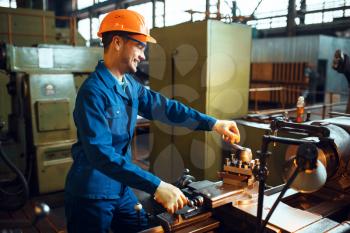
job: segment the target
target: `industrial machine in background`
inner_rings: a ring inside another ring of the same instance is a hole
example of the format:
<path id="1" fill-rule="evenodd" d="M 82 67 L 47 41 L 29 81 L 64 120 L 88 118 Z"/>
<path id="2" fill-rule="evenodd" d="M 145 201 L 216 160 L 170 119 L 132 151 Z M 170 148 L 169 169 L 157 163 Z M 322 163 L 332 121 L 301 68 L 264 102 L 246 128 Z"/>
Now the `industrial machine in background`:
<path id="1" fill-rule="evenodd" d="M 72 45 L 85 46 L 86 42 L 84 38 L 77 32 L 76 23 L 76 19 L 72 17 L 55 16 L 55 12 L 51 11 L 25 8 L 12 8 L 0 7 L 0 20 L 3 24 L 0 24 L 0 41 L 9 44 L 20 46 L 31 46 L 41 44 Z M 70 27 L 56 27 L 56 25 L 67 25 Z"/>
<path id="2" fill-rule="evenodd" d="M 77 89 L 102 57 L 102 48 L 91 48 L 62 45 L 39 45 L 35 47 L 22 47 L 6 44 L 1 47 L 1 65 L 0 81 L 1 95 L 1 116 L 3 128 L 1 134 L 3 150 L 25 175 L 30 180 L 32 191 L 40 193 L 45 193 L 63 190 L 66 175 L 72 162 L 71 153 L 71 145 L 76 141 L 76 130 L 72 116 Z M 1 176 L 7 178 L 10 172 L 6 167 L 1 166 Z"/>
<path id="3" fill-rule="evenodd" d="M 265 228 L 261 231 L 257 222 L 258 217 L 258 187 L 262 187 L 264 199 L 262 207 L 262 219 L 266 218 L 285 186 L 281 185 L 265 190 L 261 183 L 261 177 L 268 169 L 270 165 L 265 166 L 262 157 L 254 160 L 248 148 L 240 147 L 235 147 L 231 156 L 225 160 L 224 171 L 219 173 L 223 180 L 215 182 L 206 180 L 198 181 L 186 171 L 176 183 L 189 200 L 189 205 L 173 215 L 164 212 L 155 214 L 156 221 L 160 225 L 142 232 L 217 232 L 243 233 L 258 232 L 286 232 L 309 233 L 319 232 L 342 233 L 350 231 L 350 222 L 348 221 L 350 201 L 350 176 L 349 172 L 350 140 L 350 117 L 338 117 L 330 119 L 304 124 L 298 124 L 277 120 L 271 123 L 271 129 L 281 131 L 289 131 L 295 134 L 301 134 L 305 136 L 300 139 L 270 135 L 265 135 L 261 141 L 293 144 L 288 149 L 286 154 L 275 154 L 267 153 L 268 146 L 263 151 L 271 157 L 282 156 L 285 160 L 285 171 L 286 179 L 295 170 L 298 163 L 292 162 L 296 155 L 314 153 L 319 169 L 314 168 L 310 171 L 305 173 L 302 169 L 298 170 L 296 179 L 292 182 L 291 186 L 301 192 L 288 189 L 275 210 Z M 315 150 L 309 150 L 307 144 L 315 144 Z M 312 181 L 320 181 L 319 176 L 324 176 L 324 181 L 317 183 Z M 314 192 L 308 192 L 307 187 Z M 299 146 L 299 142 L 306 143 Z M 264 147 L 269 145 L 263 142 Z"/>

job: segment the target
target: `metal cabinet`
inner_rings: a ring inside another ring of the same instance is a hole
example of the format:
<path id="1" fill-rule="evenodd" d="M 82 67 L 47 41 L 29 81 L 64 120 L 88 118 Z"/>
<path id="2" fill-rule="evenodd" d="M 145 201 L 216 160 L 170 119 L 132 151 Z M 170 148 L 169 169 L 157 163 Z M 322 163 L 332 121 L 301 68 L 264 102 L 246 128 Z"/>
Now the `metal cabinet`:
<path id="1" fill-rule="evenodd" d="M 180 101 L 199 111 L 221 119 L 228 119 L 240 117 L 246 115 L 248 110 L 248 101 L 251 43 L 251 27 L 240 24 L 228 24 L 214 20 L 186 23 L 164 28 L 155 28 L 150 33 L 156 38 L 158 43 L 150 46 L 149 55 L 150 88 L 167 96 Z M 221 151 L 223 146 L 221 138 L 215 132 L 192 132 L 186 129 L 168 126 L 158 122 L 152 122 L 150 130 L 150 135 L 152 144 L 150 158 L 151 168 L 155 174 L 168 181 L 174 181 L 182 172 L 184 168 L 190 168 L 192 174 L 201 179 L 215 179 L 217 171 L 221 169 L 222 164 Z"/>

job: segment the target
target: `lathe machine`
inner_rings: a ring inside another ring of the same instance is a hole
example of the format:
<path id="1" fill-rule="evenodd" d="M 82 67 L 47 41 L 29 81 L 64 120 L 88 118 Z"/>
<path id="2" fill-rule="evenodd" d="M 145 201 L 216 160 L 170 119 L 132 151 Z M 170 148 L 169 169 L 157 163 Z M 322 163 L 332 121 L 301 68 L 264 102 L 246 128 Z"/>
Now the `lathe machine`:
<path id="1" fill-rule="evenodd" d="M 263 232 L 289 232 L 306 233 L 327 232 L 331 233 L 350 232 L 349 210 L 350 202 L 350 194 L 349 190 L 350 184 L 349 170 L 350 144 L 350 117 L 338 117 L 329 119 L 302 124 L 296 124 L 277 119 L 271 123 L 271 130 L 294 134 L 303 135 L 302 140 L 313 142 L 317 145 L 317 159 L 326 170 L 327 179 L 323 187 L 312 193 L 306 193 L 302 190 L 296 191 L 289 188 L 272 215 L 266 227 Z M 222 171 L 217 173 L 223 180 L 215 182 L 205 180 L 198 181 L 186 171 L 176 184 L 189 199 L 189 205 L 172 215 L 163 211 L 157 212 L 153 211 L 153 220 L 157 226 L 142 232 L 234 232 L 241 233 L 257 231 L 257 214 L 258 192 L 261 160 L 257 158 L 253 159 L 251 151 L 246 147 L 235 146 L 232 150 L 231 157 L 226 158 Z M 281 184 L 280 186 L 264 188 L 263 219 L 265 218 L 283 187 Z M 290 145 L 284 155 L 274 154 L 269 156 L 283 156 L 287 162 L 298 152 L 298 146 Z M 300 182 L 307 185 L 308 180 L 306 179 Z M 283 140 L 289 139 L 282 136 Z"/>

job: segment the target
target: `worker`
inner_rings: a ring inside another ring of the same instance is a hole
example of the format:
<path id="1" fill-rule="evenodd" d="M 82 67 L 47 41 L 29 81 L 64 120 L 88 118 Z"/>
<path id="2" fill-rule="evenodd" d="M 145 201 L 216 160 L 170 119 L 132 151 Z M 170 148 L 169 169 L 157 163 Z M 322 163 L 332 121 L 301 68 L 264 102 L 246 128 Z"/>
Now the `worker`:
<path id="1" fill-rule="evenodd" d="M 336 50 L 333 60 L 332 68 L 338 72 L 344 74 L 348 82 L 349 93 L 348 97 L 348 101 L 346 111 L 347 114 L 350 114 L 350 64 L 349 57 L 346 53 L 345 55 L 341 50 Z"/>
<path id="2" fill-rule="evenodd" d="M 151 194 L 170 214 L 186 206 L 187 200 L 183 193 L 176 187 L 162 180 L 151 173 L 140 168 L 132 162 L 131 150 L 130 146 L 138 114 L 145 118 L 177 126 L 182 126 L 194 130 L 216 131 L 226 142 L 237 143 L 241 139 L 235 121 L 219 120 L 201 113 L 175 100 L 169 99 L 156 92 L 148 89 L 133 79 L 130 73 L 136 73 L 137 65 L 146 58 L 144 52 L 147 42 L 156 43 L 155 39 L 151 37 L 143 16 L 133 11 L 125 9 L 118 9 L 107 14 L 101 23 L 98 34 L 102 41 L 104 48 L 103 60 L 99 61 L 95 70 L 82 85 L 78 92 L 73 115 L 75 124 L 77 128 L 77 141 L 72 148 L 73 163 L 67 176 L 65 191 L 65 207 L 68 233 L 109 232 L 110 228 L 114 232 L 136 232 L 148 228 L 148 222 L 144 211 L 138 212 L 133 208 L 138 201 L 131 188 L 135 188 Z"/>
<path id="3" fill-rule="evenodd" d="M 311 105 L 316 103 L 317 92 L 317 88 L 320 77 L 319 73 L 318 73 L 316 65 L 313 63 L 308 63 L 305 68 L 305 69 L 304 73 L 308 84 L 308 89 L 305 90 L 303 94 L 304 98 L 305 100 L 306 98 L 307 103 Z"/>

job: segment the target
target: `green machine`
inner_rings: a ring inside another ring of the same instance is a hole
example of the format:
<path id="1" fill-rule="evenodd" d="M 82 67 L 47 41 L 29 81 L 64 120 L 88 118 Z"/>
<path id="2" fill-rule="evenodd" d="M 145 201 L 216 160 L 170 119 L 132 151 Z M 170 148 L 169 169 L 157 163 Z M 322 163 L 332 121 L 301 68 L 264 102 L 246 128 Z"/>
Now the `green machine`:
<path id="1" fill-rule="evenodd" d="M 228 24 L 214 20 L 209 20 L 191 23 L 185 23 L 169 27 L 152 29 L 151 34 L 156 38 L 158 43 L 150 45 L 149 54 L 149 67 L 150 85 L 152 89 L 161 93 L 168 97 L 178 100 L 202 112 L 221 119 L 239 118 L 246 115 L 248 111 L 248 100 L 251 44 L 251 27 L 240 24 Z M 214 132 L 191 132 L 185 128 L 173 127 L 155 122 L 150 127 L 152 145 L 150 160 L 153 172 L 165 180 L 172 182 L 180 177 L 184 168 L 189 168 L 192 174 L 199 179 L 217 179 L 217 173 L 222 167 L 222 158 L 223 140 Z"/>
<path id="2" fill-rule="evenodd" d="M 75 102 L 76 92 L 82 82 L 94 68 L 98 60 L 102 58 L 103 52 L 101 48 L 93 48 L 53 45 L 40 45 L 36 47 L 22 47 L 7 45 L 2 48 L 1 70 L 0 75 L 0 87 L 1 107 L 0 116 L 3 127 L 1 131 L 2 147 L 12 162 L 31 178 L 31 187 L 36 187 L 34 190 L 40 193 L 45 193 L 63 190 L 66 174 L 72 162 L 70 149 L 72 144 L 76 141 L 76 130 L 73 120 L 72 115 Z M 6 167 L 1 167 L 0 177 L 7 177 L 9 173 Z"/>
<path id="3" fill-rule="evenodd" d="M 22 8 L 15 8 L 0 7 L 0 41 L 3 42 L 13 44 L 19 46 L 29 46 L 46 43 L 51 44 L 72 44 L 73 31 L 72 28 L 58 28 L 55 24 L 56 20 L 69 22 L 70 18 L 56 18 L 53 11 L 46 11 L 34 9 Z M 84 46 L 86 42 L 84 38 L 74 29 L 75 45 Z"/>

